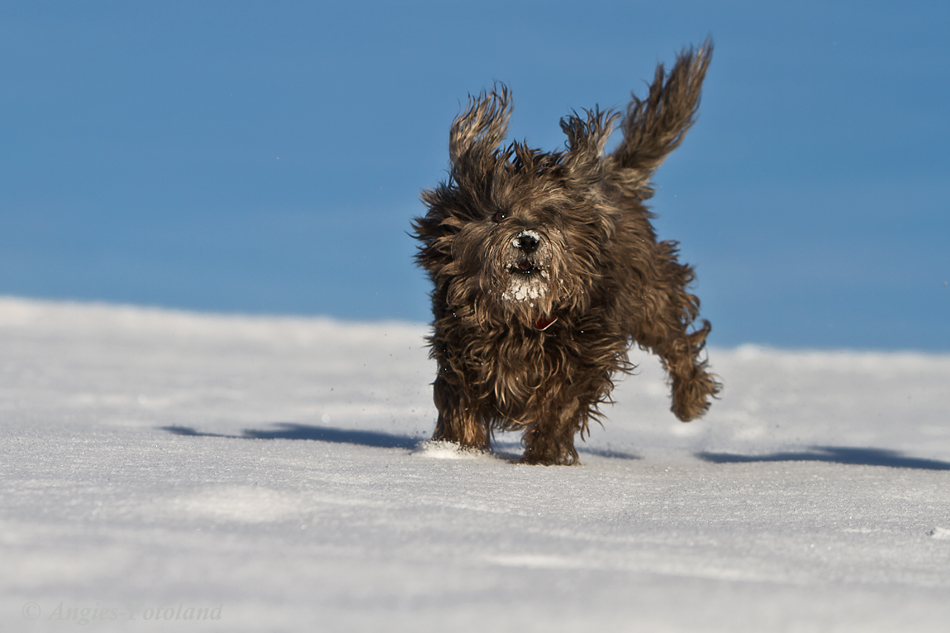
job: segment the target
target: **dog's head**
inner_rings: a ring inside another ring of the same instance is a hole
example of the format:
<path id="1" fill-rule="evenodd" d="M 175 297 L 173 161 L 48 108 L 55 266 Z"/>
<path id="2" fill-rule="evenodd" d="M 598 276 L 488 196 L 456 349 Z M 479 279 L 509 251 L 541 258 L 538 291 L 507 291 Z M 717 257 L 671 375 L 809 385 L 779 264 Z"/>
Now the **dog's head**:
<path id="1" fill-rule="evenodd" d="M 592 290 L 610 259 L 607 255 L 617 213 L 605 181 L 604 145 L 618 116 L 610 112 L 592 111 L 562 119 L 561 125 L 568 138 L 565 151 L 543 152 L 515 142 L 503 148 L 512 104 L 504 86 L 470 100 L 467 109 L 454 120 L 450 135 L 451 178 L 421 195 L 430 210 L 413 224 L 421 244 L 418 260 L 428 270 L 436 285 L 436 300 L 457 315 L 478 319 L 516 319 L 525 325 L 542 329 L 566 312 L 586 311 Z"/>

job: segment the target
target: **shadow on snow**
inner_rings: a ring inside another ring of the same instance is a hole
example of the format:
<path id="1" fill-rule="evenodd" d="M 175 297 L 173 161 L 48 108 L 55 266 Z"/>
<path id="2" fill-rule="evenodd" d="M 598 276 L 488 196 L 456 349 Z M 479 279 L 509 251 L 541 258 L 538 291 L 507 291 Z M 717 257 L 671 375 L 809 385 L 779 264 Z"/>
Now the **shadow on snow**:
<path id="1" fill-rule="evenodd" d="M 700 452 L 695 455 L 705 461 L 718 464 L 738 463 L 804 461 L 813 461 L 845 464 L 933 470 L 950 470 L 950 462 L 906 456 L 897 451 L 884 449 L 826 446 L 815 446 L 808 450 L 783 452 L 761 455 L 745 455 L 725 453 Z M 289 423 L 278 423 L 273 430 L 246 429 L 239 435 L 233 435 L 201 432 L 189 427 L 179 426 L 159 427 L 164 431 L 183 436 L 243 439 L 265 439 L 309 440 L 384 448 L 416 449 L 427 440 L 419 438 L 382 432 L 345 429 Z M 615 459 L 640 459 L 637 455 L 618 451 L 590 448 L 579 446 L 577 452 Z M 494 450 L 500 457 L 515 458 L 516 447 L 511 442 L 501 442 Z"/>
<path id="2" fill-rule="evenodd" d="M 175 435 L 197 437 L 213 437 L 239 439 L 266 439 L 309 440 L 384 448 L 416 449 L 427 440 L 413 437 L 382 432 L 346 429 L 290 423 L 276 423 L 274 430 L 244 429 L 240 435 L 236 435 L 202 432 L 190 427 L 180 426 L 165 426 L 159 428 Z M 640 459 L 637 455 L 617 451 L 583 447 L 579 445 L 578 452 L 614 459 Z M 495 453 L 502 458 L 520 459 L 520 447 L 508 442 L 500 442 L 495 448 Z"/>
<path id="3" fill-rule="evenodd" d="M 355 430 L 287 423 L 277 423 L 274 430 L 245 429 L 241 435 L 232 435 L 200 432 L 188 427 L 178 426 L 161 427 L 161 429 L 177 435 L 203 437 L 217 437 L 241 439 L 272 439 L 311 440 L 386 448 L 401 448 L 412 449 L 417 447 L 423 440 L 411 437 L 380 432 Z"/>
<path id="4" fill-rule="evenodd" d="M 717 464 L 726 463 L 775 462 L 792 461 L 814 461 L 846 464 L 934 470 L 950 470 L 950 463 L 942 461 L 904 456 L 900 452 L 886 449 L 822 446 L 813 446 L 809 450 L 794 452 L 782 452 L 764 455 L 745 455 L 703 452 L 695 454 L 701 459 Z"/>

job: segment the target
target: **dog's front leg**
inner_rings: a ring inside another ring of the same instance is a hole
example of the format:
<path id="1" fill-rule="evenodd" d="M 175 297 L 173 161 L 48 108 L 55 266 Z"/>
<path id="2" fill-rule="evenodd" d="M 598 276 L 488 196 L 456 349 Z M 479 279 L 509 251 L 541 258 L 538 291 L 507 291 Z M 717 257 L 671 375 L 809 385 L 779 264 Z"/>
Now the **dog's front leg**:
<path id="1" fill-rule="evenodd" d="M 574 444 L 574 437 L 582 427 L 581 415 L 582 409 L 578 400 L 574 399 L 566 403 L 544 401 L 538 415 L 538 419 L 528 424 L 522 439 L 525 448 L 523 458 L 523 463 L 545 465 L 576 465 L 580 463 Z"/>
<path id="2" fill-rule="evenodd" d="M 490 436 L 477 408 L 471 404 L 462 387 L 447 380 L 441 373 L 434 383 L 434 402 L 439 414 L 438 421 L 433 436 L 433 440 L 455 442 L 465 447 L 486 450 L 490 448 Z"/>

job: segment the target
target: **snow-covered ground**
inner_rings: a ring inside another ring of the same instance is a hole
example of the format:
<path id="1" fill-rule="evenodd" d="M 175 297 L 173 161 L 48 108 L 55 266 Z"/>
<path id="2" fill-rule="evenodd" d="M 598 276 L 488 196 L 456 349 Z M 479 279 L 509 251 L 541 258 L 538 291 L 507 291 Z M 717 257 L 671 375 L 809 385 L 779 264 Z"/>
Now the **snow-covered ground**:
<path id="1" fill-rule="evenodd" d="M 423 345 L 424 325 L 353 324 L 317 319 L 253 318 L 0 298 L 0 631 L 68 631 L 80 626 L 101 631 L 769 631 L 950 631 L 950 357 L 912 353 L 790 352 L 749 347 L 710 350 L 711 363 L 726 386 L 707 418 L 684 426 L 669 413 L 663 376 L 654 358 L 636 354 L 640 375 L 622 378 L 606 420 L 582 446 L 580 468 L 545 468 L 513 463 L 519 452 L 517 436 L 500 436 L 496 455 L 465 455 L 422 443 L 435 423 L 429 385 L 434 372 Z"/>

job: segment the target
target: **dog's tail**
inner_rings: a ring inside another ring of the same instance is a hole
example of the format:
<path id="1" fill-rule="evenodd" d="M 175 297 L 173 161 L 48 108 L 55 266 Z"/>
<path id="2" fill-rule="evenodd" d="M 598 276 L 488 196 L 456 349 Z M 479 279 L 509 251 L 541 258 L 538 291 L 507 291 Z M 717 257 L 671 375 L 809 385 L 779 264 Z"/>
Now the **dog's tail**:
<path id="1" fill-rule="evenodd" d="M 662 64 L 658 66 L 646 99 L 640 99 L 634 93 L 621 126 L 624 136 L 623 140 L 610 156 L 608 166 L 609 179 L 626 193 L 645 200 L 653 195 L 654 190 L 650 182 L 654 173 L 669 153 L 678 147 L 695 120 L 699 106 L 701 87 L 714 49 L 710 38 L 697 50 L 690 48 L 680 53 L 671 71 L 667 75 Z"/>

